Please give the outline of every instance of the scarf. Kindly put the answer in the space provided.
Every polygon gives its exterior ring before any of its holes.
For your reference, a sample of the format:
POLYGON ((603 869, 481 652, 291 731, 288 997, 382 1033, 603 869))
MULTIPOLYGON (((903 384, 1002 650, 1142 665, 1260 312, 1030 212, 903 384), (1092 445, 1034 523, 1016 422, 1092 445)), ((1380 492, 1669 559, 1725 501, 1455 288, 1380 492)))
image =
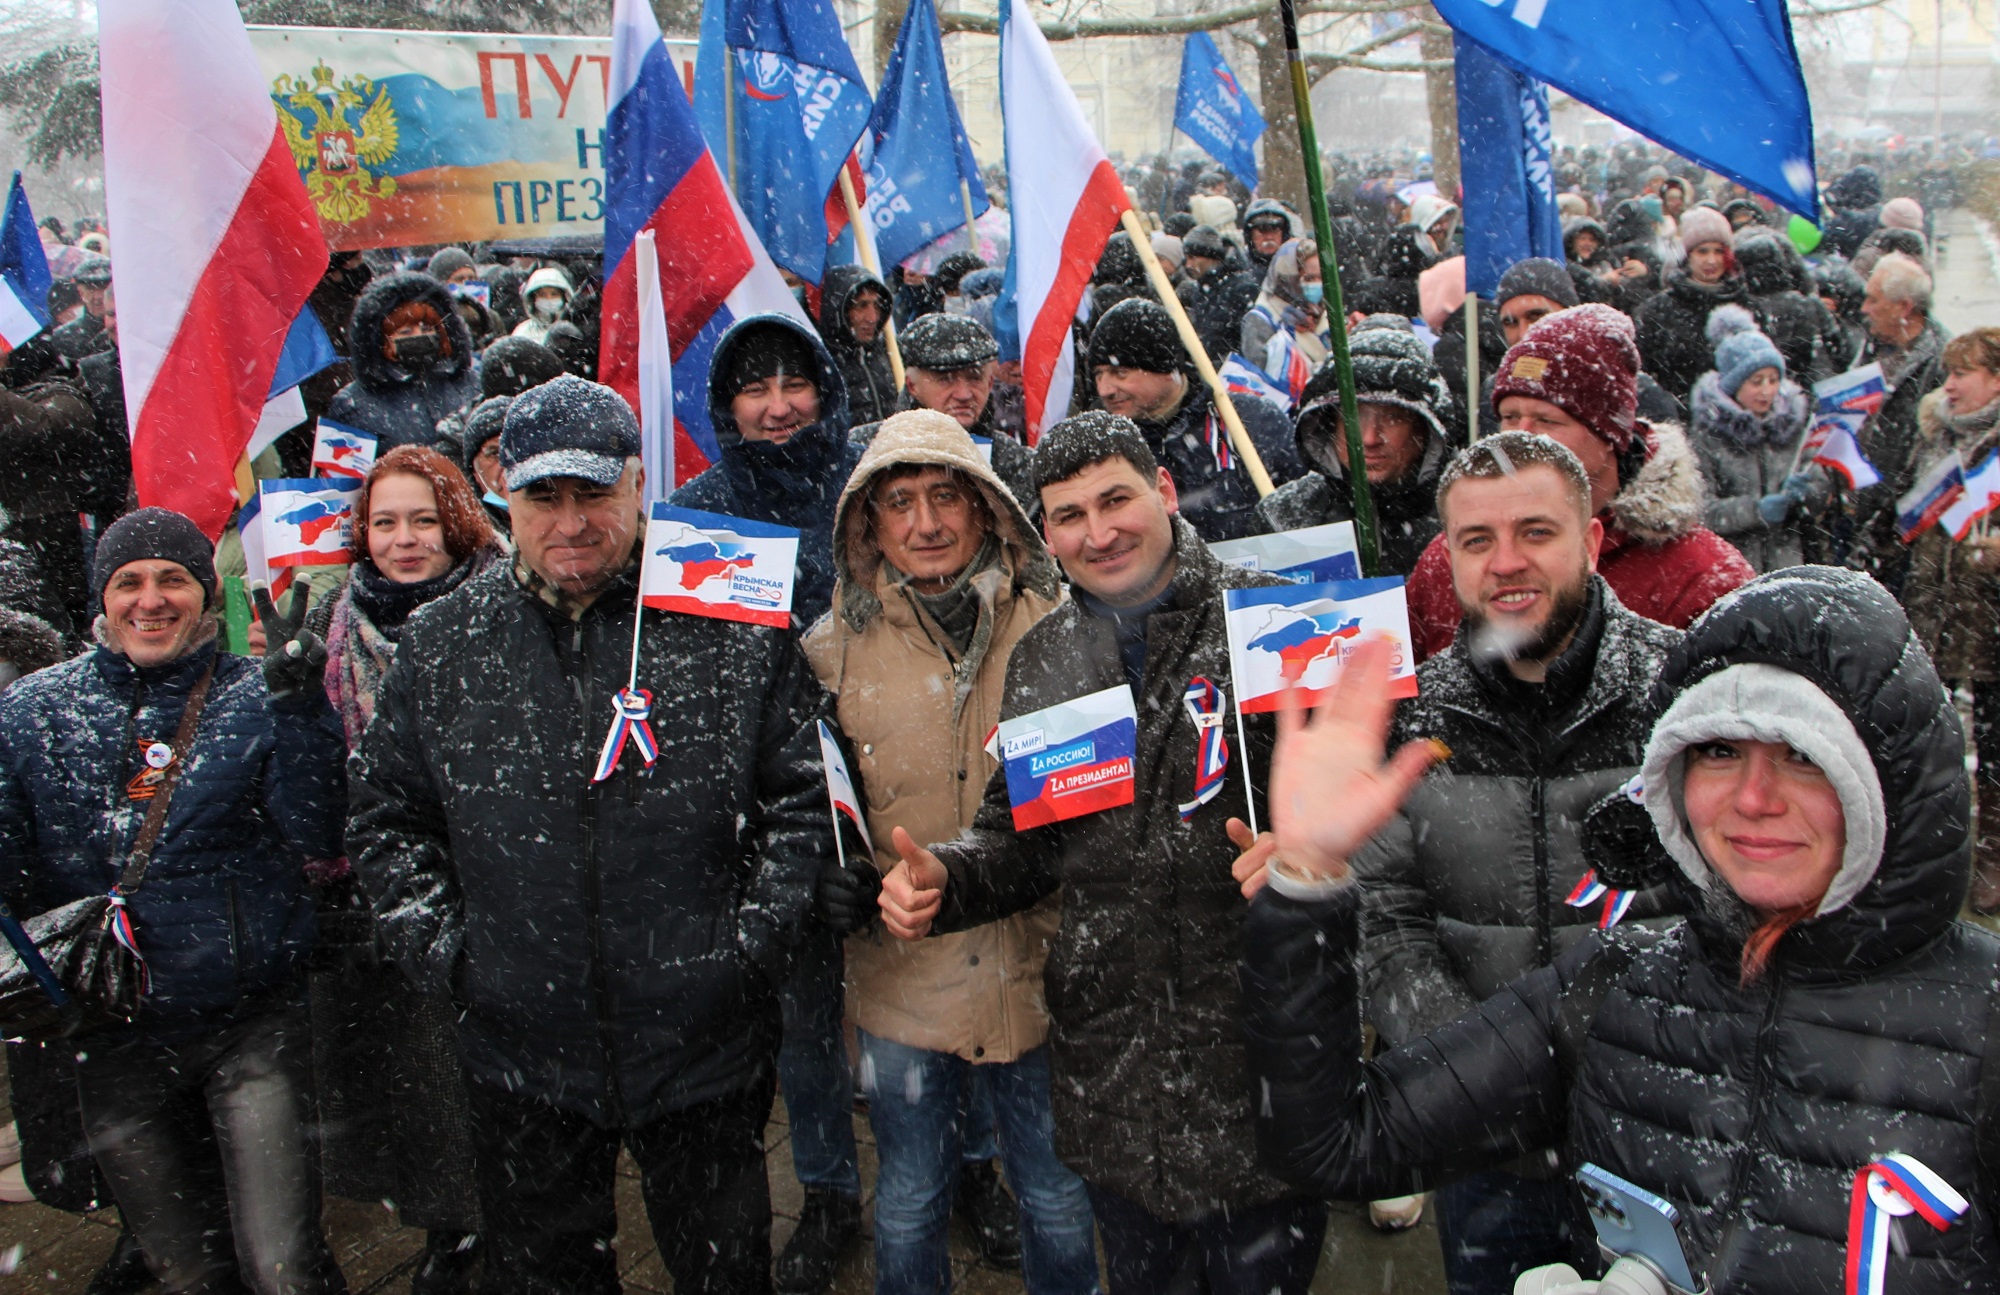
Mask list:
POLYGON ((323 677, 328 697, 341 719, 349 749, 356 747, 373 712, 380 683, 393 661, 402 627, 416 607, 449 593, 499 557, 497 548, 483 548, 440 576, 426 581, 400 585, 382 576, 366 561, 355 562, 348 585, 337 601, 327 636, 327 663, 323 677), (421 591, 415 598, 406 598, 403 591, 421 591), (378 611, 389 619, 387 625, 375 617, 378 611))
POLYGON ((1937 410, 1938 421, 1954 445, 1967 446, 1990 434, 2000 422, 2000 398, 1981 408, 1961 413, 1953 412, 1945 401, 1940 401, 1937 410))

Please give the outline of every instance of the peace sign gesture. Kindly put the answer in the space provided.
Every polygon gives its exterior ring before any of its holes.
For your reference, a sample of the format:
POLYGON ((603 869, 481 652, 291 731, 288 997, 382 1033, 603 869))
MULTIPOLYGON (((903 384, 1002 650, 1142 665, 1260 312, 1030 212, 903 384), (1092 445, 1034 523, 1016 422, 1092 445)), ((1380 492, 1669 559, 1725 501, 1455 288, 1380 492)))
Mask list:
POLYGON ((259 620, 265 627, 267 645, 262 665, 268 691, 274 700, 323 688, 322 674, 327 657, 325 645, 317 636, 304 628, 311 591, 303 581, 294 583, 285 614, 280 615, 275 607, 267 584, 258 582, 252 590, 259 620))

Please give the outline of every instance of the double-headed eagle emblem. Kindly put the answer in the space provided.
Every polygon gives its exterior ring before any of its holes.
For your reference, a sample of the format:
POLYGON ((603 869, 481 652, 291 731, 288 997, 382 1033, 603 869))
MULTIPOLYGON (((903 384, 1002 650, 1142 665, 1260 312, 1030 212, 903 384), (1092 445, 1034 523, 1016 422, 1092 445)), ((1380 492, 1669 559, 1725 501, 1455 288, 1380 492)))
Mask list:
POLYGON ((322 60, 311 69, 310 80, 280 74, 273 82, 278 116, 291 151, 322 220, 350 224, 369 216, 373 200, 391 197, 397 189, 395 179, 372 172, 395 153, 400 132, 388 91, 366 76, 351 75, 336 81, 335 72, 322 60))

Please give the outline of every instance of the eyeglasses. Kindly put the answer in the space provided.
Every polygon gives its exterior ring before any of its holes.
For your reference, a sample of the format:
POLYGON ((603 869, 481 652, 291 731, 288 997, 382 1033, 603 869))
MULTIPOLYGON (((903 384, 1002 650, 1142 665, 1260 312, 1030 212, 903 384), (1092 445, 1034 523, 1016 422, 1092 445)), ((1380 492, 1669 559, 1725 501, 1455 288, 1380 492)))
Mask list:
POLYGON ((898 518, 907 516, 916 508, 920 498, 926 500, 934 512, 954 512, 964 509, 969 503, 968 493, 960 486, 950 483, 936 483, 921 491, 912 488, 900 487, 891 489, 888 494, 872 501, 872 505, 880 514, 898 518))

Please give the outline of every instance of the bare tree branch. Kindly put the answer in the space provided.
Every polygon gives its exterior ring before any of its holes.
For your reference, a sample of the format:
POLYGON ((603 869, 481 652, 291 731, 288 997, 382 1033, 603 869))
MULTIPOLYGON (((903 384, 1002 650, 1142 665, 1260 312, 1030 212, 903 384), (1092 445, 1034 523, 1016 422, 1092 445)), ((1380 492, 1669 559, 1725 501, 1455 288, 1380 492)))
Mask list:
MULTIPOLYGON (((1109 36, 1168 35, 1215 30, 1251 21, 1276 8, 1274 0, 1261 0, 1203 13, 1170 16, 1043 21, 1039 24, 1045 36, 1053 40, 1109 36)), ((1399 13, 1410 8, 1408 0, 1308 0, 1297 7, 1301 16, 1320 14, 1353 15, 1399 13)), ((939 13, 940 28, 945 35, 955 32, 998 35, 999 16, 953 11, 939 13)))

